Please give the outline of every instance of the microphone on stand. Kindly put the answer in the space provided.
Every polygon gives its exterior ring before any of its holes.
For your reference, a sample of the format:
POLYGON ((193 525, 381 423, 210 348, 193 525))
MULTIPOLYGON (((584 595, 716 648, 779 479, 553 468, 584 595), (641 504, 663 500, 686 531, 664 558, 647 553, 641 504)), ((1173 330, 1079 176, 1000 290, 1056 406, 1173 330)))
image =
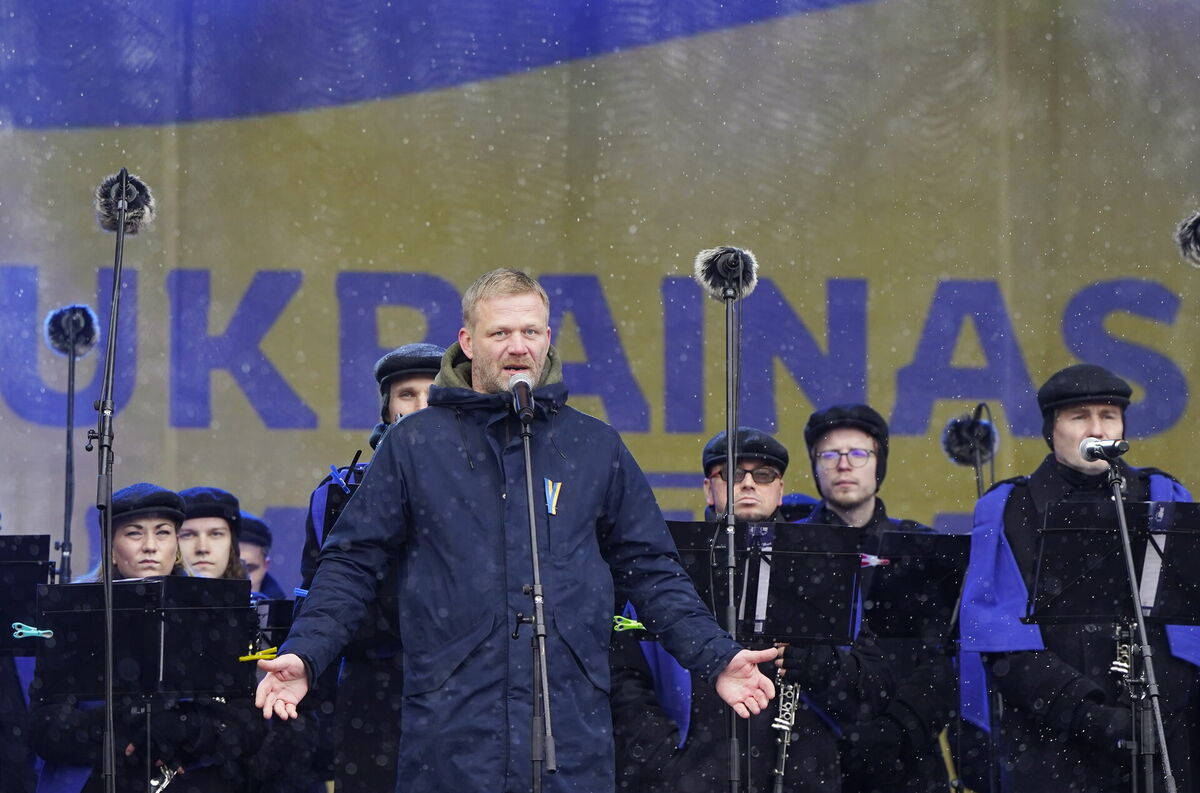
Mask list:
POLYGON ((1104 461, 1113 462, 1129 451, 1130 447, 1129 443, 1123 439, 1105 440, 1089 437, 1082 440, 1079 447, 1079 453, 1086 461, 1104 461))
POLYGON ((751 251, 729 246, 721 246, 700 251, 694 260, 694 277, 701 287, 714 299, 720 301, 730 298, 748 297, 757 285, 757 263, 751 251))
POLYGON ((1200 211, 1179 222, 1176 233, 1176 239, 1182 258, 1193 266, 1200 268, 1200 211))
POLYGON ((513 394, 513 409, 523 423, 528 424, 534 419, 535 403, 533 395, 533 383, 529 374, 523 372, 519 372, 512 375, 509 380, 508 389, 513 394))
POLYGON ((950 420, 944 430, 942 440, 943 448, 952 462, 960 465, 973 467, 975 476, 977 497, 982 497, 985 489, 982 468, 985 462, 992 461, 991 478, 995 480, 994 457, 999 445, 999 437, 991 420, 991 412, 986 402, 980 402, 971 413, 965 413, 950 420), (988 419, 982 418, 986 412, 988 419))
MULTIPOLYGON (((750 251, 730 246, 722 246, 699 251, 694 261, 694 277, 707 294, 725 305, 726 419, 726 471, 736 470, 740 366, 740 317, 741 299, 752 292, 757 282, 757 262, 750 251)), ((722 520, 725 527, 726 542, 725 574, 727 581, 727 597, 725 607, 724 626, 731 635, 737 634, 737 609, 736 582, 734 484, 733 477, 726 477, 727 510, 722 520)), ((728 778, 730 793, 735 793, 741 789, 740 748, 738 734, 739 728, 737 714, 730 710, 728 739, 729 769, 728 778)))
POLYGON ((987 403, 979 403, 971 413, 965 413, 950 420, 945 427, 942 438, 943 448, 951 461, 958 465, 971 466, 976 465, 976 455, 978 451, 978 463, 985 463, 992 459, 999 446, 999 437, 991 421, 980 418, 987 403))
POLYGON ((61 307, 51 311, 44 320, 44 336, 49 347, 54 351, 64 356, 69 356, 73 347, 75 357, 82 357, 88 353, 96 343, 98 319, 92 308, 86 305, 78 304, 61 307))
POLYGON ((137 234, 143 225, 148 226, 152 224, 156 216, 156 203, 146 184, 136 176, 123 171, 106 178, 96 189, 94 204, 97 222, 103 230, 116 233, 120 220, 120 203, 122 196, 121 182, 123 173, 126 177, 124 194, 125 204, 124 233, 131 235, 137 234))
POLYGON ((74 448, 73 444, 76 360, 90 351, 97 341, 97 318, 91 307, 84 305, 69 305, 49 312, 44 322, 44 333, 47 343, 52 350, 68 358, 68 373, 66 419, 66 439, 64 493, 64 512, 62 538, 57 547, 61 554, 58 570, 58 583, 70 583, 72 577, 71 566, 72 546, 70 536, 74 497, 74 448))
POLYGON ((87 450, 96 449, 98 458, 97 507, 100 513, 100 565, 104 607, 104 725, 102 731, 102 786, 105 793, 116 793, 116 752, 113 710, 114 673, 113 662, 113 610, 111 566, 107 562, 111 557, 111 509, 113 493, 113 417, 116 410, 113 398, 117 331, 119 319, 124 245, 125 236, 137 234, 141 227, 154 221, 156 210, 155 202, 146 184, 123 168, 118 173, 103 180, 94 193, 94 206, 98 223, 102 229, 116 234, 109 324, 99 398, 95 403, 98 416, 96 429, 89 430, 87 450))

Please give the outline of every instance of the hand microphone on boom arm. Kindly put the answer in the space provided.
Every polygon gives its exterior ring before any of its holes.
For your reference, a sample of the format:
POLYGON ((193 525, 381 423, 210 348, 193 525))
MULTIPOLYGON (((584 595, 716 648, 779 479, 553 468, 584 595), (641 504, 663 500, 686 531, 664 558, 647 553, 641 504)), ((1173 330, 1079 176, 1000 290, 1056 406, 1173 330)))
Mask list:
POLYGON ((1103 461, 1114 462, 1131 448, 1128 442, 1122 439, 1104 440, 1089 437, 1082 440, 1079 447, 1079 454, 1087 461, 1103 461))
POLYGON ((528 424, 534 419, 535 403, 533 395, 533 383, 529 373, 519 372, 512 375, 509 380, 508 389, 513 394, 513 409, 523 424, 528 424))

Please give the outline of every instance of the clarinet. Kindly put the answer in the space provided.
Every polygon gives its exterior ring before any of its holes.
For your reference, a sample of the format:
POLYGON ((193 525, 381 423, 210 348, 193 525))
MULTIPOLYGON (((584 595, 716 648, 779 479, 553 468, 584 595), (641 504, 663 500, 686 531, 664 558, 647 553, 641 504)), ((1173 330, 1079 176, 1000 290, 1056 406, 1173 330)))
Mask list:
POLYGON ((789 747, 795 722, 800 692, 800 684, 784 682, 784 672, 781 668, 777 673, 776 681, 779 692, 777 697, 778 711, 771 727, 779 732, 776 739, 777 747, 777 756, 774 771, 774 793, 783 793, 784 777, 789 747))
POLYGON ((176 774, 177 773, 165 765, 160 767, 150 781, 149 786, 150 793, 158 793, 169 786, 176 774))

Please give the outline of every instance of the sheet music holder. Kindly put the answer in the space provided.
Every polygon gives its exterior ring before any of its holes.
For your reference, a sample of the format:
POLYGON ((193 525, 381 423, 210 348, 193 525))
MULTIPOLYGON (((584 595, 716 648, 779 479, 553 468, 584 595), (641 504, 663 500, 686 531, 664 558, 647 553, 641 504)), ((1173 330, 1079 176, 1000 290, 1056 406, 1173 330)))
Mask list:
MULTIPOLYGON (((745 646, 769 646, 775 643, 850 645, 854 635, 860 558, 856 533, 843 526, 781 523, 737 523, 735 545, 736 572, 735 585, 739 599, 736 639, 745 646), (758 586, 764 571, 770 569, 765 588, 758 586)), ((714 523, 668 522, 684 567, 708 607, 725 602, 727 587, 725 572, 726 533, 723 525, 714 523)))
POLYGON ((36 593, 38 585, 48 583, 53 565, 49 560, 50 535, 0 535, 0 655, 33 655, 40 639, 32 638, 17 639, 11 626, 15 622, 37 627, 36 593))
MULTIPOLYGON (((250 604, 250 581, 169 576, 113 582, 114 630, 114 695, 152 700, 202 696, 249 697, 256 683, 255 664, 237 661, 251 650, 257 633, 257 614, 250 604)), ((38 594, 38 627, 55 631, 52 639, 41 640, 37 655, 37 696, 44 701, 57 701, 72 697, 82 700, 103 699, 103 591, 99 582, 40 586, 38 594)))
MULTIPOLYGON (((1024 623, 1104 623, 1127 624, 1134 619, 1118 530, 1115 504, 1110 501, 1093 502, 1062 502, 1051 507, 1039 532, 1039 552, 1024 623)), ((1125 502, 1125 514, 1130 533, 1135 567, 1139 575, 1145 620, 1173 624, 1200 624, 1200 580, 1185 567, 1200 554, 1200 504, 1188 502, 1125 502)))
POLYGON ((260 649, 280 646, 286 638, 292 624, 295 606, 294 601, 289 599, 275 599, 254 597, 253 604, 257 617, 257 621, 260 649))
POLYGON ((928 642, 957 636, 957 613, 969 554, 970 534, 890 531, 881 533, 875 566, 863 567, 863 621, 877 636, 892 638, 918 638, 928 642))

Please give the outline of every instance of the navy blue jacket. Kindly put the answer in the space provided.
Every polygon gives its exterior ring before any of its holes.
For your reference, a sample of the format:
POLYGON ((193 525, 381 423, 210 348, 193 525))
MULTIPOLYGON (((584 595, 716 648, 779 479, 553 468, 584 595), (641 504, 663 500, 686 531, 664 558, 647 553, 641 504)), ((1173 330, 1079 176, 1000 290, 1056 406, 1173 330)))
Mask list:
MULTIPOLYGON (((399 610, 405 672, 399 777, 424 790, 528 790, 531 668, 530 626, 518 624, 517 615, 532 612, 531 598, 521 588, 532 581, 522 439, 507 394, 484 395, 464 388, 433 388, 428 409, 409 415, 393 426, 379 446, 362 483, 325 542, 308 601, 280 652, 298 653, 318 674, 350 637, 372 595, 376 571, 393 551, 399 552, 399 610)), ((679 661, 712 681, 740 648, 715 622, 680 567, 669 534, 645 477, 612 427, 566 406, 566 387, 554 384, 537 389, 532 454, 541 573, 545 594, 551 706, 559 772, 545 778, 545 791, 605 791, 613 786, 608 650, 615 601, 626 598, 679 661)))

